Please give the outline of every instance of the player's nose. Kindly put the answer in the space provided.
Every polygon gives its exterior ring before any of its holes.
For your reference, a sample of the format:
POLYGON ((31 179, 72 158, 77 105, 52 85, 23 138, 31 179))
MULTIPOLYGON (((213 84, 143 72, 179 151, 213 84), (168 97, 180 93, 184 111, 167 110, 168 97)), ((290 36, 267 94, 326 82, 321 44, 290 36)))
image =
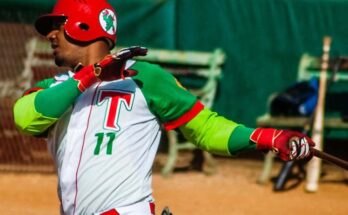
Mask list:
POLYGON ((49 40, 51 42, 55 39, 57 38, 57 33, 60 31, 58 29, 54 29, 50 31, 46 36, 47 40, 49 40))

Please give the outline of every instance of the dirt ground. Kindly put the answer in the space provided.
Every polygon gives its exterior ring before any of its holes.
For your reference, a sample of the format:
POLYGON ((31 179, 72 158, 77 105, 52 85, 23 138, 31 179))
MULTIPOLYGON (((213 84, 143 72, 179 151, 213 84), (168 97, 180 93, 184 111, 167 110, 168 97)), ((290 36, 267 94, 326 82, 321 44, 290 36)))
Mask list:
MULTIPOLYGON (((155 171, 153 178, 154 195, 156 200, 156 213, 160 215, 161 209, 165 206, 169 206, 174 215, 221 215, 249 215, 253 214, 262 215, 295 215, 309 214, 324 215, 348 215, 348 194, 347 173, 332 165, 324 164, 323 169, 325 173, 321 180, 318 192, 314 193, 304 193, 304 182, 295 188, 285 192, 272 192, 273 183, 269 182, 265 185, 259 185, 257 181, 262 167, 262 160, 228 158, 217 158, 218 169, 215 174, 208 176, 200 172, 193 171, 183 172, 177 172, 168 178, 163 178, 159 172, 155 171)), ((30 215, 59 215, 59 205, 56 193, 56 184, 57 180, 55 174, 21 173, 0 173, 0 214, 5 215, 21 214, 30 215)), ((277 161, 271 173, 276 176, 281 164, 277 161)), ((155 166, 161 165, 165 158, 159 154, 155 166)))

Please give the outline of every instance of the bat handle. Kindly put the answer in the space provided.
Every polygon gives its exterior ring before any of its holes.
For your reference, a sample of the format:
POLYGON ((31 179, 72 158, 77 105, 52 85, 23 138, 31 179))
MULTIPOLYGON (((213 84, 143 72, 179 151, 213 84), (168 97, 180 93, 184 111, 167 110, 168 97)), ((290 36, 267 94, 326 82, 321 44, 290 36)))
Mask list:
POLYGON ((318 150, 312 147, 310 147, 310 150, 313 154, 315 156, 331 163, 343 168, 343 169, 348 170, 348 162, 337 157, 333 156, 329 154, 318 150))

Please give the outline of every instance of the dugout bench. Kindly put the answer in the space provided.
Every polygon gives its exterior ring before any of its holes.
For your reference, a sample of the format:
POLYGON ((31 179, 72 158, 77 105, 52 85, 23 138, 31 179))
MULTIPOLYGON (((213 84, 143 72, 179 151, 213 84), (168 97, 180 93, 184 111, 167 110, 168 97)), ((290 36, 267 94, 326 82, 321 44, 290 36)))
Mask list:
MULTIPOLYGON (((345 110, 348 110, 348 105, 346 101, 348 97, 348 59, 344 57, 338 57, 333 59, 330 59, 329 64, 327 80, 328 82, 328 89, 326 93, 325 110, 324 125, 323 123, 324 130, 323 135, 326 139, 330 138, 343 139, 348 139, 348 121, 343 119, 342 113, 346 114, 345 110)), ((256 121, 257 126, 262 127, 271 127, 285 129, 303 130, 304 126, 308 123, 309 117, 301 116, 273 116, 269 113, 265 113, 257 118, 256 121)), ((319 79, 321 68, 321 58, 319 57, 307 54, 303 54, 300 60, 297 77, 297 81, 305 81, 315 77, 319 79)), ((269 181, 275 156, 273 152, 269 152, 265 155, 263 169, 258 181, 260 184, 264 184, 269 181)), ((278 181, 274 188, 279 191, 283 188, 285 181, 284 172, 282 176, 282 171, 288 171, 290 170, 285 168, 292 168, 285 164, 279 175, 278 181)), ((320 165, 315 168, 321 168, 321 163, 320 165)))
MULTIPOLYGON (((225 53, 220 49, 216 49, 210 52, 187 51, 169 50, 149 48, 147 55, 135 59, 160 65, 165 69, 173 74, 180 82, 186 88, 199 98, 206 107, 211 108, 213 104, 216 93, 219 80, 221 77, 222 66, 225 60, 225 53)), ((27 56, 24 62, 25 66, 20 80, 27 80, 22 83, 23 90, 28 88, 34 83, 45 78, 52 77, 56 72, 65 71, 70 68, 57 68, 54 64, 51 48, 48 42, 40 38, 34 37, 27 42, 26 46, 27 56)), ((177 131, 174 130, 165 132, 168 140, 168 158, 162 170, 162 175, 165 176, 172 174, 180 151, 187 150, 196 150, 196 147, 191 143, 182 139, 177 131)), ((213 157, 208 152, 203 152, 205 163, 208 168, 203 170, 208 174, 214 172, 216 167, 213 157)), ((115 48, 112 52, 117 52, 115 48)), ((123 47, 117 47, 118 50, 123 47)))

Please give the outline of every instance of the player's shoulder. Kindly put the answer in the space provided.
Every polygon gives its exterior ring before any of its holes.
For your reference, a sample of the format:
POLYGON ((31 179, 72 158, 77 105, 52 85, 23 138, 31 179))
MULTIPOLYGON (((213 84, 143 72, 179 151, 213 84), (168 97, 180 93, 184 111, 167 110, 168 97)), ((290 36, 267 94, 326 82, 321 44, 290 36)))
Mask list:
POLYGON ((137 79, 148 82, 148 81, 155 82, 170 80, 174 80, 174 78, 172 74, 159 65, 143 61, 133 61, 131 65, 127 69, 134 70, 137 72, 137 75, 133 77, 133 79, 137 79))
POLYGON ((64 81, 68 79, 74 75, 73 72, 69 71, 64 72, 58 73, 54 76, 54 78, 57 82, 58 81, 64 81))
POLYGON ((67 80, 73 76, 73 73, 71 71, 67 71, 65 72, 59 73, 57 74, 53 77, 54 81, 51 85, 50 87, 54 86, 63 82, 67 80))
POLYGON ((137 72, 148 73, 166 73, 167 71, 162 68, 162 67, 157 64, 149 63, 151 62, 141 61, 130 61, 126 63, 128 64, 129 62, 129 69, 133 69, 139 71, 137 72))
POLYGON ((53 77, 41 80, 34 85, 36 87, 42 88, 44 89, 49 88, 63 82, 67 80, 71 77, 73 73, 69 71, 66 72, 58 73, 55 75, 53 77))

